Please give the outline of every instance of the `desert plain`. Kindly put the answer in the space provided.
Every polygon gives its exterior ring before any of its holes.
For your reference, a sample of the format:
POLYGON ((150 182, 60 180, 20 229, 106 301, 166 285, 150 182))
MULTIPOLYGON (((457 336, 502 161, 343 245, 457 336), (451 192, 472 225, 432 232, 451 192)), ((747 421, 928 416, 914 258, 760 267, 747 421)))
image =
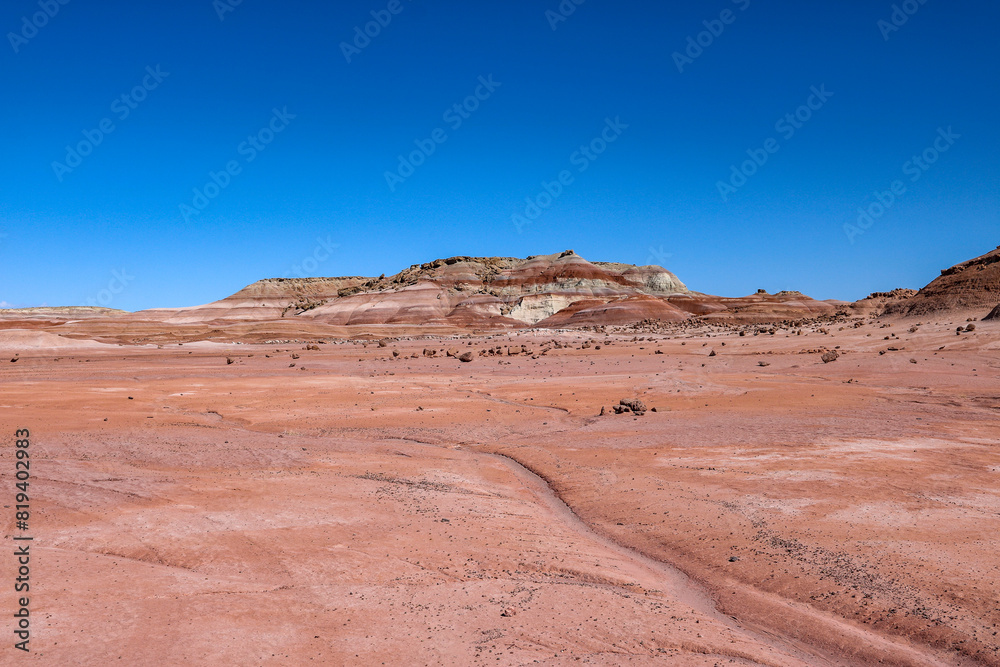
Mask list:
MULTIPOLYGON (((354 665, 1000 665, 1000 321, 983 321, 958 334, 968 319, 946 313, 916 319, 864 317, 770 327, 699 323, 498 331, 380 325, 300 329, 177 326, 169 336, 128 328, 112 333, 23 322, 0 329, 0 413, 5 441, 0 451, 5 542, 14 535, 14 430, 31 433, 31 653, 3 646, 4 664, 93 665, 347 664, 354 665), (640 400, 647 412, 614 411, 624 401, 640 400)), ((2 596, 7 640, 12 644, 14 596, 2 596)), ((13 582, 15 565, 9 555, 0 569, 13 582)))

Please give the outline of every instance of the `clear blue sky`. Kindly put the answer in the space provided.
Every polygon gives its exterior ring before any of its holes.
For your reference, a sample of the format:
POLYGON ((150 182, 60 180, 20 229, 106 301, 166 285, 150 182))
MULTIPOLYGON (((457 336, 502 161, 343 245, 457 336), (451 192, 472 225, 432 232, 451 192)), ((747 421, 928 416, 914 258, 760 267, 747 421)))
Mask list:
POLYGON ((557 0, 432 1, 388 0, 325 2, 244 0, 227 12, 228 1, 9 0, 0 11, 0 74, 6 130, 0 172, 0 301, 4 305, 79 305, 94 299, 125 310, 198 304, 221 298, 260 278, 293 275, 377 275, 452 254, 522 256, 572 249, 591 260, 665 264, 695 290, 726 295, 797 288, 818 298, 856 299, 874 290, 922 286, 944 268, 1000 244, 1000 126, 997 121, 1000 81, 1000 5, 992 0, 908 0, 911 15, 895 29, 891 1, 816 2, 745 0, 689 3, 585 1, 562 21, 557 0), (724 201, 717 184, 770 140, 777 152, 724 201), (844 227, 897 180, 906 190, 850 242, 844 227), (529 225, 512 221, 565 170, 568 184, 529 225), (236 173, 211 201, 194 195, 231 163, 236 173), (429 138, 435 149, 412 174, 398 162, 429 138), (374 13, 388 24, 344 53, 374 13), (678 68, 677 58, 701 32, 702 49, 678 68), (585 144, 602 149, 602 133, 615 140, 592 160, 577 152, 585 144), (938 160, 924 170, 905 163, 927 150, 938 160), (797 111, 809 119, 795 127, 775 123, 797 111), (462 115, 444 113, 479 92, 462 115), (102 124, 115 129, 88 151, 102 124), (84 158, 66 156, 83 141, 84 158), (814 86, 833 95, 809 99, 814 86))

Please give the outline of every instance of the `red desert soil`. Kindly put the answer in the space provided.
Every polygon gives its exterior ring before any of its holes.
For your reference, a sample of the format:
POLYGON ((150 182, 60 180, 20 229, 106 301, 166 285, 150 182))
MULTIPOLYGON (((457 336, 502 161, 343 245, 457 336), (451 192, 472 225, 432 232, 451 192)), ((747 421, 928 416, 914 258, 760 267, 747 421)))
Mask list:
MULTIPOLYGON (((311 331, 292 343, 101 344, 56 336, 67 327, 1 330, 0 406, 6 443, 0 449, 4 502, 13 504, 14 429, 31 430, 31 655, 3 647, 4 662, 55 665, 275 665, 279 664, 560 665, 1000 665, 1000 322, 977 322, 973 332, 955 334, 963 319, 941 316, 927 321, 871 320, 862 326, 817 325, 766 333, 701 326, 649 333, 519 331, 492 336, 406 337, 404 329, 372 328, 388 344, 341 340, 311 331), (635 397, 657 412, 614 414, 611 406, 635 397), (836 349, 840 358, 823 364, 821 353, 836 349), (470 364, 445 354, 474 352, 470 364)), ((4 632, 11 636, 14 596, 3 595, 4 632)), ((17 532, 8 504, 3 514, 6 541, 17 532)), ((12 556, 2 567, 12 581, 12 556)))

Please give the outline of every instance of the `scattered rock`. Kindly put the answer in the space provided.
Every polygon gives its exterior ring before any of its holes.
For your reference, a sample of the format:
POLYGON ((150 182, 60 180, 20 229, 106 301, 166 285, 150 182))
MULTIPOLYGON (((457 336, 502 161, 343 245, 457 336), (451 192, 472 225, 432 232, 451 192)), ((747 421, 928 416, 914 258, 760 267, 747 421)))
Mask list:
POLYGON ((835 351, 830 351, 823 354, 821 358, 824 363, 830 363, 837 360, 840 355, 835 351))
POLYGON ((226 360, 227 365, 230 365, 234 363, 234 359, 230 357, 227 357, 226 360))
POLYGON ((639 415, 643 414, 648 410, 642 401, 638 399, 622 399, 619 405, 639 415))
POLYGON ((474 353, 470 351, 471 352, 466 352, 462 354, 458 357, 459 361, 467 363, 472 361, 474 358, 474 353))
POLYGON ((718 355, 717 354, 715 350, 713 349, 708 356, 710 357, 714 357, 718 355))

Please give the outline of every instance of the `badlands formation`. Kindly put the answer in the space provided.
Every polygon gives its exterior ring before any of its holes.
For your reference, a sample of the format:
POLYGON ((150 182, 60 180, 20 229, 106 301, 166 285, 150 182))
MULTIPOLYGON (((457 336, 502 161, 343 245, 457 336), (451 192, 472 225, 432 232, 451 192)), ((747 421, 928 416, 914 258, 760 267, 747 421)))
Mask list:
MULTIPOLYGON (((4 646, 4 663, 164 665, 1000 665, 1000 320, 1000 250, 949 269, 923 289, 880 293, 855 303, 814 300, 796 292, 725 298, 693 292, 665 268, 591 262, 569 252, 526 259, 457 257, 414 266, 394 276, 260 281, 223 300, 200 307, 132 313, 87 308, 0 311, 2 463, 5 539, 20 534, 14 515, 15 428, 31 433, 31 653, 4 646)), ((2 602, 10 639, 17 604, 10 589, 2 602)), ((3 568, 13 582, 12 556, 3 568)))

